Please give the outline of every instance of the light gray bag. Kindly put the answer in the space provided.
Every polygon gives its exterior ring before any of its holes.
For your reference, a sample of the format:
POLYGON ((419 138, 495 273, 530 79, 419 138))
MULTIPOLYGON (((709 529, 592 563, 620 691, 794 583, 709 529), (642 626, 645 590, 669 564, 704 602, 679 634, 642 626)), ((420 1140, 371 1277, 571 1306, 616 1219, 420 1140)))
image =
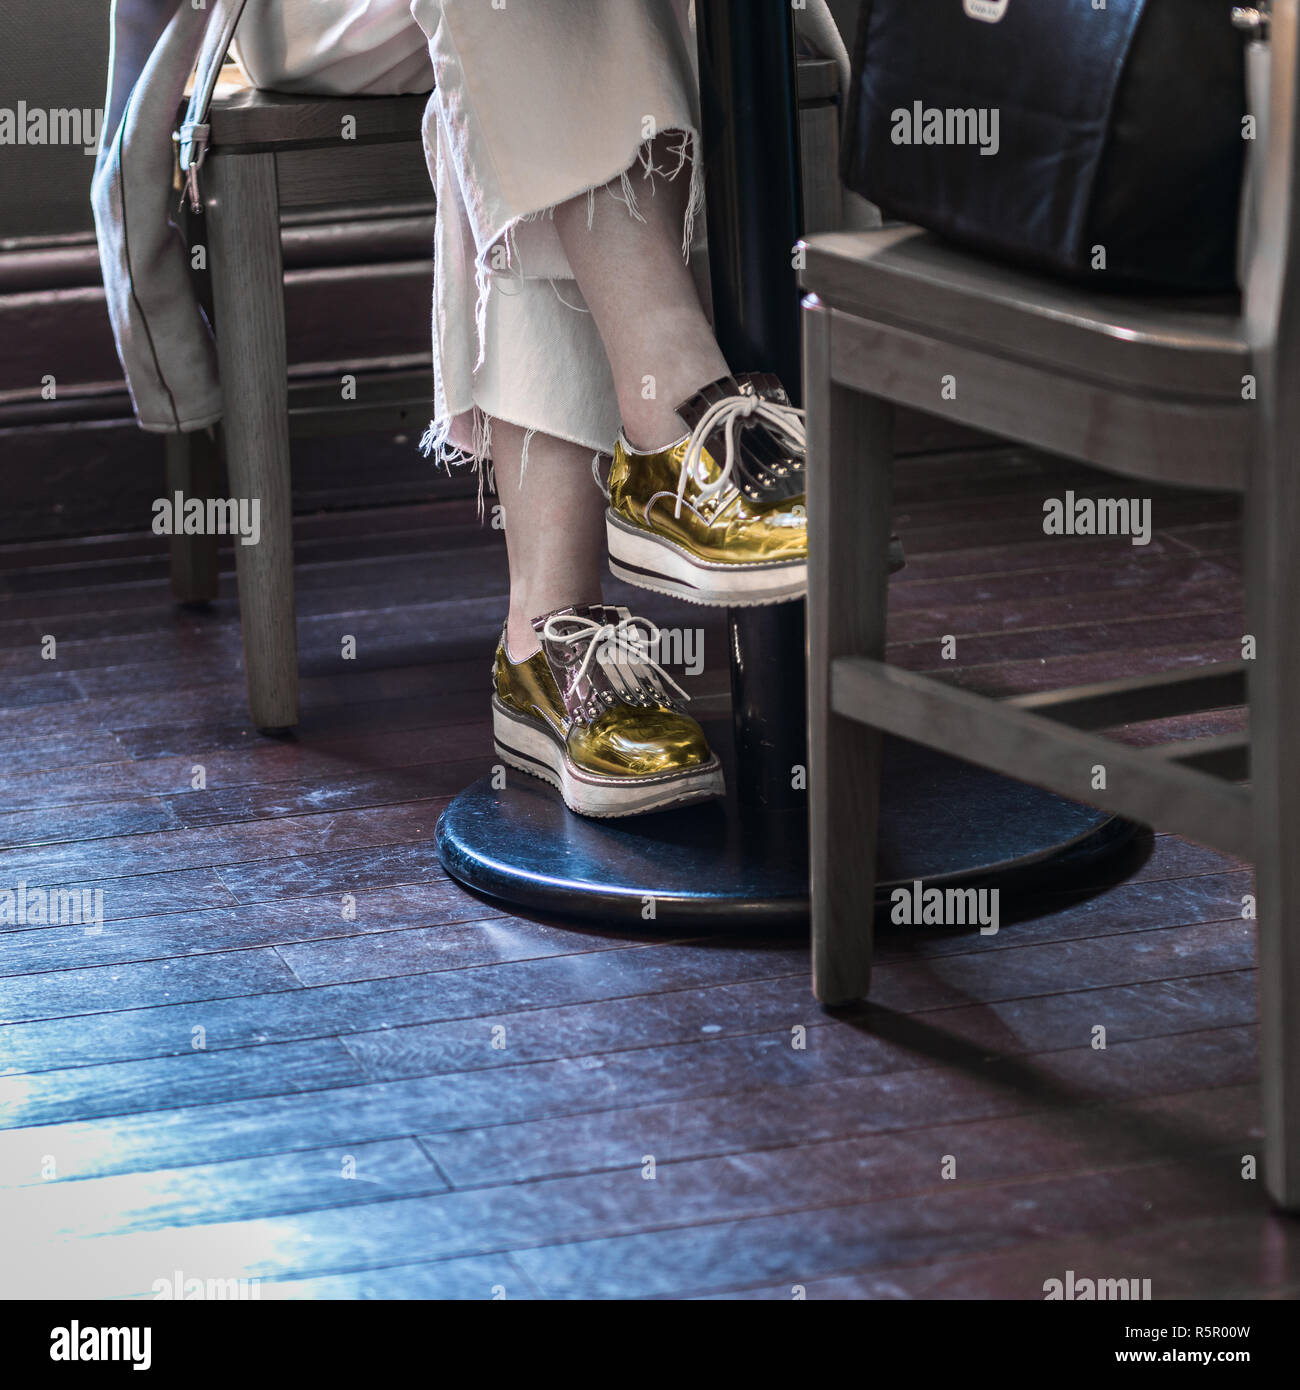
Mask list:
POLYGON ((175 219, 178 203, 174 183, 179 139, 180 168, 187 172, 186 195, 198 210, 198 174, 206 149, 206 118, 216 80, 246 0, 113 0, 112 43, 104 121, 91 195, 109 314, 120 359, 139 424, 145 430, 170 433, 192 431, 214 424, 223 412, 212 332, 195 295, 190 273, 190 252, 175 219), (196 78, 185 121, 175 137, 176 117, 192 72, 196 78))

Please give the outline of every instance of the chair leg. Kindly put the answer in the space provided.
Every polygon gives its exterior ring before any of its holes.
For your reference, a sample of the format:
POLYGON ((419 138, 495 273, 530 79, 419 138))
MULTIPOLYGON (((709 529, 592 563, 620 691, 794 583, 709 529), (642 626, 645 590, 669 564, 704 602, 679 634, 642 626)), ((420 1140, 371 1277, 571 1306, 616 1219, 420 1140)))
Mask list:
POLYGON ((810 299, 804 306, 804 383, 808 411, 809 663, 809 781, 813 993, 827 1007, 848 1003, 867 994, 871 967, 882 735, 831 711, 830 665, 838 656, 884 657, 893 461, 893 407, 834 384, 831 377, 831 313, 810 299))
POLYGON ((255 545, 235 544, 237 575, 249 703, 253 724, 266 731, 290 727, 298 722, 298 683, 292 545, 292 514, 282 267, 275 157, 272 153, 210 158, 205 168, 209 252, 217 327, 218 358, 225 406, 223 433, 232 496, 256 502, 260 510, 260 538, 255 545))
MULTIPOLYGON (((216 440, 207 429, 190 433, 170 435, 166 437, 166 494, 169 498, 180 492, 185 498, 210 499, 220 495, 220 460, 216 440)), ((173 533, 170 539, 170 582, 173 599, 182 604, 202 604, 216 600, 219 584, 218 535, 190 535, 173 533)))
POLYGON ((1273 447, 1262 449, 1247 498, 1245 543, 1248 629, 1257 639, 1257 654, 1249 673, 1252 781, 1255 821, 1255 885, 1259 990, 1261 1096, 1265 1138, 1264 1174, 1269 1194, 1282 1209, 1300 1211, 1300 725, 1295 718, 1295 702, 1300 691, 1300 567, 1295 550, 1300 543, 1300 462, 1294 446, 1296 421, 1274 434, 1273 447))

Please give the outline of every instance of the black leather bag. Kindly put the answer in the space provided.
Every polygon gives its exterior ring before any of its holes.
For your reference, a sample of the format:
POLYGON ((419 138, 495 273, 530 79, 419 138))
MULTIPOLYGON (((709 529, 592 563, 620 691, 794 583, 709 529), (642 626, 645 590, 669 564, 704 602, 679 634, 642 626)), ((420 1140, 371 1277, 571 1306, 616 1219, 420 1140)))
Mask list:
POLYGON ((885 216, 921 224, 958 242, 1031 266, 1122 286, 1137 284, 1202 291, 1233 288, 1246 115, 1243 41, 1232 25, 1230 0, 1107 0, 1101 10, 1090 0, 863 0, 856 42, 843 165, 845 184, 881 206, 885 216))

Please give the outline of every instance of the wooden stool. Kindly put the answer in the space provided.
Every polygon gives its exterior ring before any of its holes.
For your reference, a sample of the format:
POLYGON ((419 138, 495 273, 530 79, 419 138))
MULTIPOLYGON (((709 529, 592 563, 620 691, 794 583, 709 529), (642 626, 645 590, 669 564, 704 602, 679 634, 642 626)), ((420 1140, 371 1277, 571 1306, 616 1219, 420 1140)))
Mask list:
POLYGON ((1268 1190, 1284 1207, 1300 1207, 1300 791, 1300 563, 1300 216, 1297 212, 1296 0, 1280 0, 1273 6, 1271 115, 1263 214, 1243 302, 1189 305, 1092 294, 965 255, 913 227, 811 238, 804 273, 805 388, 808 419, 810 778, 814 989, 827 1006, 861 997, 869 987, 881 734, 886 732, 1256 861, 1263 1096, 1268 1190), (884 664, 894 406, 912 406, 1129 477, 1246 493, 1247 631, 1258 640, 1255 660, 996 702, 884 664), (1245 702, 1248 683, 1251 733, 1138 750, 1088 731, 1245 702), (1106 790, 1093 789, 1096 764, 1107 768, 1106 790), (1252 743, 1253 791, 1241 785, 1252 743), (953 400, 940 391, 944 377, 957 378, 953 400))

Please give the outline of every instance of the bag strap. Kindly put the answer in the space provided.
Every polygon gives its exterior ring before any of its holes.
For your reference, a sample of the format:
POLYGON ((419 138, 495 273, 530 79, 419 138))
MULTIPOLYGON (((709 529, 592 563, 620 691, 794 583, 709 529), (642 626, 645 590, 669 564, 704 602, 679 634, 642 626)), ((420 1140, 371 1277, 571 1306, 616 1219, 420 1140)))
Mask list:
POLYGON ((191 211, 198 214, 202 207, 198 178, 198 173, 206 157, 210 132, 208 114, 222 67, 247 0, 212 0, 212 8, 197 62, 194 80, 184 120, 175 137, 178 143, 180 168, 184 176, 183 201, 187 196, 191 211))

